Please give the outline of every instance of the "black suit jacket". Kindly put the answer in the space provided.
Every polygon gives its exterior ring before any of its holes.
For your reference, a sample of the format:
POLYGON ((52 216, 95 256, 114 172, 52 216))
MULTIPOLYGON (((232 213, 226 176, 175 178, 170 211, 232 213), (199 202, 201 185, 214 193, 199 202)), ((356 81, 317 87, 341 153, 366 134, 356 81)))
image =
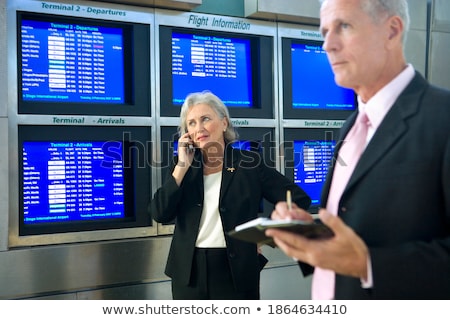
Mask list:
MULTIPOLYGON (((360 279, 336 275, 335 299, 450 299, 450 92, 433 87, 417 72, 414 78, 397 100, 380 125, 361 157, 348 183, 340 200, 338 214, 365 242, 369 248, 373 271, 374 285, 372 289, 362 289, 360 279)), ((322 203, 325 208, 333 172, 331 167, 323 190, 322 203)), ((354 113, 343 126, 340 138, 341 142, 357 118, 354 113)), ((335 150, 335 160, 339 148, 335 150)))
MULTIPOLYGON (((272 203, 286 200, 286 190, 292 190, 292 199, 299 207, 308 208, 310 204, 310 198, 298 186, 274 169, 265 165, 259 153, 234 149, 229 146, 226 150, 225 154, 219 203, 219 209, 225 235, 228 257, 236 289, 241 291, 259 289, 259 273, 262 268, 261 261, 265 259, 257 253, 256 244, 241 241, 228 237, 225 232, 232 230, 235 226, 253 219, 258 216, 261 201, 262 197, 272 203)), ((185 285, 189 283, 197 235, 204 201, 203 170, 201 158, 201 152, 197 150, 192 164, 179 187, 170 173, 162 186, 158 189, 150 203, 149 209, 155 221, 165 223, 175 220, 175 228, 165 271, 167 275, 185 285)), ((175 165, 178 159, 174 159, 175 165)))

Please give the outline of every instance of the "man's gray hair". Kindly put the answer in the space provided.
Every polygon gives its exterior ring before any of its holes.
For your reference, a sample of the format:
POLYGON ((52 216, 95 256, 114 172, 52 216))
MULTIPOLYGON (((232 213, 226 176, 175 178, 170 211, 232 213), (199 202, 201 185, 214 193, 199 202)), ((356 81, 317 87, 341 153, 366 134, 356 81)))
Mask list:
MULTIPOLYGON (((402 36, 403 43, 407 42, 406 41, 406 37, 410 26, 410 19, 408 5, 407 0, 360 0, 361 7, 368 15, 372 17, 373 21, 377 23, 377 22, 382 20, 382 18, 386 16, 390 17, 395 16, 399 16, 403 22, 404 26, 404 30, 402 36)), ((322 5, 329 0, 319 0, 320 4, 322 5)))

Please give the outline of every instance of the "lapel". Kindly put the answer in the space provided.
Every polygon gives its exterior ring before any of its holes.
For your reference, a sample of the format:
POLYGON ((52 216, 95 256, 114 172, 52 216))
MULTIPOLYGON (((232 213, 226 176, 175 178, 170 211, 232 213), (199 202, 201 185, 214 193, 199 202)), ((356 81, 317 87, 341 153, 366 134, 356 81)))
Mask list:
POLYGON ((389 112, 388 112, 363 153, 344 191, 344 195, 350 189, 374 166, 378 163, 379 159, 391 149, 395 147, 396 143, 403 135, 407 133, 408 129, 406 122, 408 118, 414 115, 418 112, 422 94, 428 84, 422 76, 417 74, 396 101, 389 112))
POLYGON ((227 144, 225 151, 224 160, 224 164, 222 174, 222 181, 220 199, 221 201, 223 196, 226 192, 236 174, 239 169, 239 165, 240 153, 239 155, 240 150, 236 150, 232 148, 231 144, 227 144))
POLYGON ((194 161, 190 168, 191 172, 191 175, 192 183, 195 187, 190 190, 190 192, 197 192, 197 199, 202 202, 203 201, 204 193, 203 171, 203 161, 202 154, 200 150, 196 149, 196 153, 194 157, 194 161))
MULTIPOLYGON (((227 190, 231 183, 238 169, 240 154, 239 155, 240 150, 236 150, 232 148, 230 143, 226 148, 224 156, 224 165, 222 171, 222 179, 220 195, 220 201, 227 190)), ((203 199, 204 194, 203 171, 203 161, 201 152, 198 152, 194 159, 194 164, 191 168, 191 173, 190 175, 195 187, 193 191, 197 192, 198 199, 203 199)))

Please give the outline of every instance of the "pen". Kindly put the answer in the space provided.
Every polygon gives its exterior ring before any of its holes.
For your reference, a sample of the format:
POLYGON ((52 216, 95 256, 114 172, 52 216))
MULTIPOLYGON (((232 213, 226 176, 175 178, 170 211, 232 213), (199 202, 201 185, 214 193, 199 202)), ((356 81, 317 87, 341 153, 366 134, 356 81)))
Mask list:
POLYGON ((289 190, 287 190, 286 195, 286 199, 289 212, 291 209, 292 211, 292 204, 291 191, 289 190))

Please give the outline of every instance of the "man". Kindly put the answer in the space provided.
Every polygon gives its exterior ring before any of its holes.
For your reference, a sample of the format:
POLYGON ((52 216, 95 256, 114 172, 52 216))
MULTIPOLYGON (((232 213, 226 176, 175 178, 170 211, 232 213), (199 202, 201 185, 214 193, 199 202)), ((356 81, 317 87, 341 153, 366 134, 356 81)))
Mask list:
MULTIPOLYGON (((292 233, 271 229, 266 232, 285 253, 298 261, 305 275, 313 272, 312 299, 450 299, 450 92, 432 86, 406 62, 403 50, 409 19, 406 0, 321 0, 320 29, 324 38, 324 45, 338 85, 354 89, 358 96, 358 112, 349 117, 341 130, 341 142, 336 149, 334 165, 330 168, 322 194, 322 208, 319 212, 320 219, 334 231, 335 236, 327 240, 310 240, 292 233), (357 139, 364 137, 362 151, 357 151, 357 139), (354 159, 360 153, 360 159, 354 159)), ((313 220, 307 212, 295 207, 289 211, 285 203, 277 205, 272 215, 273 219, 291 218, 313 220)))

